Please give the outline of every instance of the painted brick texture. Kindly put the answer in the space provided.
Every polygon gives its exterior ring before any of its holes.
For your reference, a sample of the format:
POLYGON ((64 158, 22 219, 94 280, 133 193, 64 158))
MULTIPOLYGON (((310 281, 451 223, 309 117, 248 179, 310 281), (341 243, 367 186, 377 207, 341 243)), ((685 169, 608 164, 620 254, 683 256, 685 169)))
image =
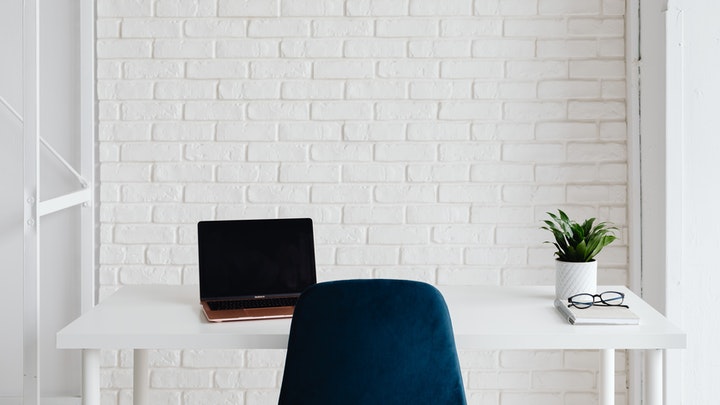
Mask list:
MULTIPOLYGON (((97 51, 100 187, 100 299, 124 284, 197 284, 196 221, 211 219, 308 216, 314 218, 319 279, 382 277, 417 279, 435 284, 553 284, 553 256, 539 222, 546 212, 560 207, 577 217, 592 216, 617 223, 622 229, 621 239, 600 255, 599 283, 627 284, 628 274, 626 236, 628 152, 625 113, 624 0, 248 0, 98 0, 97 51)), ((276 403, 284 358, 284 351, 174 350, 152 352, 150 381, 154 403, 180 405, 218 403, 257 405, 276 403)), ((529 352, 462 352, 461 357, 469 404, 485 405, 597 403, 597 352, 529 352)), ((103 352, 102 404, 131 404, 131 352, 103 352)), ((627 403, 625 353, 617 353, 617 402, 627 403)))

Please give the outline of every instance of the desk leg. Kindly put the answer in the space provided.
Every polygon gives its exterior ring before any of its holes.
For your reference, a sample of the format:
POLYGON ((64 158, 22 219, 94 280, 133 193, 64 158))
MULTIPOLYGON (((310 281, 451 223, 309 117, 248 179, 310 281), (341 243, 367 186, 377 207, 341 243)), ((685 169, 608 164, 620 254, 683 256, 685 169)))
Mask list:
POLYGON ((599 383, 599 405, 614 405, 614 383, 615 361, 615 353, 614 349, 604 349, 600 351, 601 357, 599 383))
POLYGON ((100 405, 100 349, 84 349, 82 352, 82 372, 83 376, 82 389, 82 405, 100 405))
POLYGON ((149 381, 148 358, 148 349, 134 349, 133 370, 133 405, 145 405, 149 404, 149 381))
POLYGON ((645 399, 644 403, 650 405, 662 405, 663 401, 663 351, 660 349, 645 350, 645 373, 646 377, 645 386, 645 399))

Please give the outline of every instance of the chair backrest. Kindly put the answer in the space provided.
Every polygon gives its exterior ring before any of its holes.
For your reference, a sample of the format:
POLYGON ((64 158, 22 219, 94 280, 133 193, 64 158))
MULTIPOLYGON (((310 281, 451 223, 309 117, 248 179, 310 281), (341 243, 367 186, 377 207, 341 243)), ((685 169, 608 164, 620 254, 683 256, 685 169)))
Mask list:
POLYGON ((438 290, 429 284, 413 281, 372 279, 368 280, 349 280, 319 283, 307 289, 300 297, 293 316, 279 401, 279 405, 298 404, 326 405, 333 404, 410 404, 457 405, 466 403, 460 368, 449 314, 444 299, 438 290))

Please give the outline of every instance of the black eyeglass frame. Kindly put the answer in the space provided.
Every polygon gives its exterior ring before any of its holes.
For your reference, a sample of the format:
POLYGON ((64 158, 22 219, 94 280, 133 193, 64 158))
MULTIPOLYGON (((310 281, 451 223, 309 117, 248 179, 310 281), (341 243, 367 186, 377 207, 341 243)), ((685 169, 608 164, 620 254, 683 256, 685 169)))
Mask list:
POLYGON ((605 291, 599 294, 581 293, 568 297, 568 307, 574 307, 580 309, 586 309, 595 306, 608 306, 628 308, 630 306, 624 304, 625 293, 616 291, 605 291), (614 299, 619 299, 620 303, 607 302, 611 299, 605 299, 601 296, 611 293, 616 295, 619 297, 614 299), (591 298, 593 302, 578 302, 574 299, 581 296, 586 296, 591 298), (597 297, 599 301, 596 300, 597 297))

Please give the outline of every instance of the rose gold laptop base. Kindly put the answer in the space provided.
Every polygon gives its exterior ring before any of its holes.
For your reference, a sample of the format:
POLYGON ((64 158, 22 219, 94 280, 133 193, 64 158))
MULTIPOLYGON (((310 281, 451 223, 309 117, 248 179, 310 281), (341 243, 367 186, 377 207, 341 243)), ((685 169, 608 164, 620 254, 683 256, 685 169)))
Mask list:
POLYGON ((265 308, 240 309, 226 310, 211 310, 206 302, 202 302, 203 312, 208 321, 213 322, 240 321, 248 320, 269 319, 288 318, 292 317, 294 310, 294 306, 289 306, 265 308))

